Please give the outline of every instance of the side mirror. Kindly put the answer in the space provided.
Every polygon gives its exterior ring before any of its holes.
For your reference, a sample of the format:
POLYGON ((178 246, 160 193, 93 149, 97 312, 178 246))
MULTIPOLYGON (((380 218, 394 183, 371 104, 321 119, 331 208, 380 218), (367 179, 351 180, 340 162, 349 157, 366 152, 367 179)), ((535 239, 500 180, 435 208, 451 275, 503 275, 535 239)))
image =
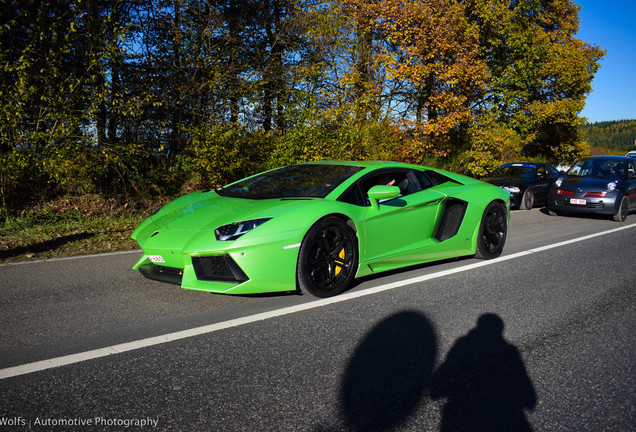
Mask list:
POLYGON ((371 206, 374 209, 379 209, 379 201, 391 199, 395 198, 399 196, 401 192, 399 187, 395 186, 383 185, 376 185, 371 188, 367 193, 370 200, 371 206))

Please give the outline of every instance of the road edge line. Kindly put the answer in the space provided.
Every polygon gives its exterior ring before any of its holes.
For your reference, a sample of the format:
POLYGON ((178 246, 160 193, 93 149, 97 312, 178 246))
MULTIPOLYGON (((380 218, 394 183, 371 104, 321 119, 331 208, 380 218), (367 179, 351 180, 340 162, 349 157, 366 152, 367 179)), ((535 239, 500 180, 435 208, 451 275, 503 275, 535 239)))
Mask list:
POLYGON ((569 240, 508 255, 503 256, 490 260, 481 261, 456 268, 388 283, 380 286, 342 294, 334 297, 309 302, 301 304, 194 328, 110 346, 102 348, 0 369, 0 380, 60 367, 149 347, 202 335, 257 322, 346 301, 385 291, 479 268, 565 246, 609 234, 636 227, 636 223, 569 240))

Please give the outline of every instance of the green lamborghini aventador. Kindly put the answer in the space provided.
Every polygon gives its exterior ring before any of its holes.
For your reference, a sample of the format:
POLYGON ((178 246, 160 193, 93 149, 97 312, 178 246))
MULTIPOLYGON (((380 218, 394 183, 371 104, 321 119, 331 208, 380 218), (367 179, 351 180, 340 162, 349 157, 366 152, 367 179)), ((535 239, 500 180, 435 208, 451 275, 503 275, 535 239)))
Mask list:
POLYGON ((499 257, 505 244, 509 214, 509 195, 507 191, 474 179, 442 170, 394 162, 314 162, 287 166, 258 174, 217 189, 193 193, 175 200, 144 221, 132 234, 145 253, 134 268, 148 278, 180 284, 182 288, 228 294, 243 294, 298 290, 320 297, 333 296, 346 290, 355 278, 417 264, 454 257, 474 255, 486 259, 499 257))

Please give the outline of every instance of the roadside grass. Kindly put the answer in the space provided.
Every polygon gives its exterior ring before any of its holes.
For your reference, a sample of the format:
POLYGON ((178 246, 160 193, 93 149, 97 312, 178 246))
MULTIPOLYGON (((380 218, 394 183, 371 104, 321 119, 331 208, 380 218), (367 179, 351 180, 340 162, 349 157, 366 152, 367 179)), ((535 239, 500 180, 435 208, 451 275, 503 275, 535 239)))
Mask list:
POLYGON ((107 198, 97 195, 86 195, 61 198, 23 210, 19 215, 0 222, 0 263, 15 262, 35 260, 136 249, 138 245, 130 237, 137 225, 161 206, 166 201, 140 201, 133 203, 122 203, 113 198, 107 198))

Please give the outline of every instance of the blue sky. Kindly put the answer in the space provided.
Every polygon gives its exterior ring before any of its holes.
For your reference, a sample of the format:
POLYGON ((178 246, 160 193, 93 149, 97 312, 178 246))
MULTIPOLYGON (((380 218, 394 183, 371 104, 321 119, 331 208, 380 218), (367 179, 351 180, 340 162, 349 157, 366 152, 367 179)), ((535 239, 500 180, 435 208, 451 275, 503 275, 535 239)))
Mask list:
POLYGON ((609 120, 636 119, 636 0, 573 0, 582 8, 579 13, 580 21, 580 30, 576 37, 586 42, 600 46, 607 51, 606 55, 601 61, 601 68, 597 73, 593 81, 593 91, 588 96, 585 107, 581 115, 588 118, 590 123, 609 120))

